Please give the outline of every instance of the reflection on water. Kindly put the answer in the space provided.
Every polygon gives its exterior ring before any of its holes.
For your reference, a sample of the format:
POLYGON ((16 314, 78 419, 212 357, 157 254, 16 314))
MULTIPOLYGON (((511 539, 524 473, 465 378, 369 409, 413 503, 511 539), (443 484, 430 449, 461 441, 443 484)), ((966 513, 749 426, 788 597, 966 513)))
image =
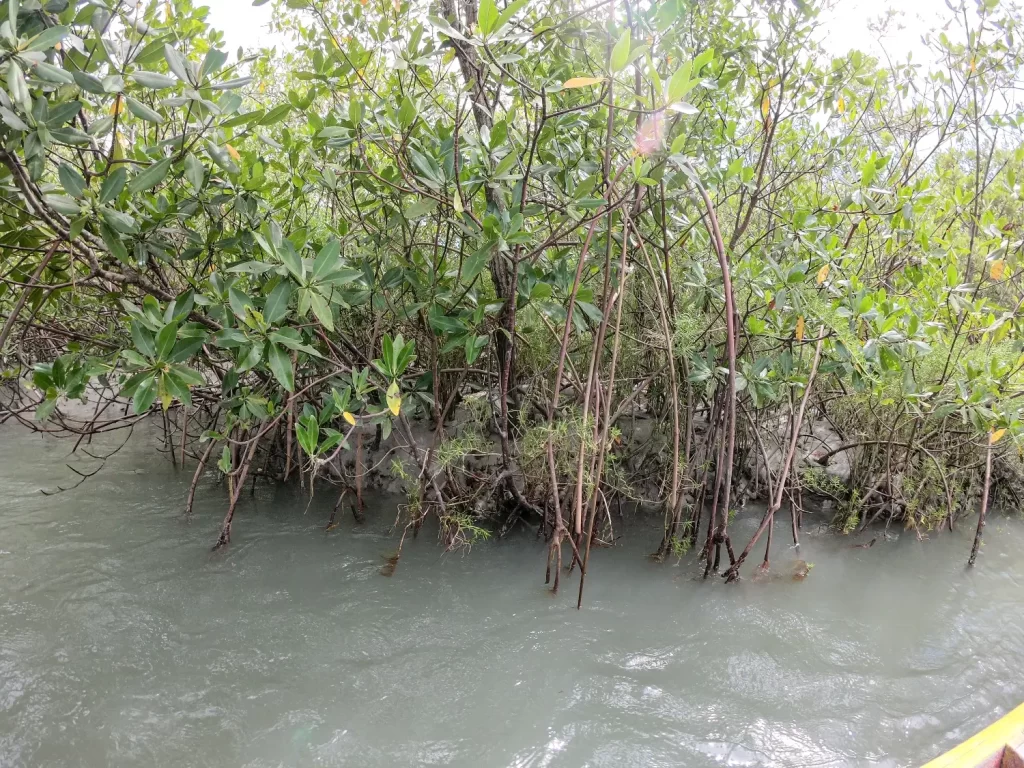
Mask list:
MULTIPOLYGON (((965 572, 970 532, 936 535, 924 543, 893 530, 870 549, 850 549, 851 540, 807 531, 799 555, 781 545, 772 560, 779 573, 799 559, 813 566, 801 582, 786 578, 728 585, 699 582, 693 562, 661 567, 645 560, 658 535, 642 525, 622 525, 623 546, 594 552, 583 612, 575 611, 571 576, 564 594, 553 599, 543 587, 544 548, 525 532, 461 555, 443 555, 428 535, 408 545, 393 579, 379 576, 380 557, 395 547, 385 528, 394 520, 393 506, 380 499, 362 527, 347 519, 327 536, 322 532, 333 501, 326 493, 312 501, 292 490, 260 488, 238 513, 231 548, 223 555, 209 552, 223 511, 224 492, 205 482, 191 525, 179 516, 190 477, 165 464, 139 439, 78 490, 48 498, 38 491, 75 479, 63 466, 69 445, 4 430, 0 443, 0 766, 517 766, 914 766, 949 747, 1024 699, 1024 563, 1024 524, 999 518, 989 525, 978 568, 965 572)), ((749 536, 758 521, 743 516, 735 523, 737 541, 749 536)), ((775 542, 785 542, 787 521, 776 530, 775 542)))

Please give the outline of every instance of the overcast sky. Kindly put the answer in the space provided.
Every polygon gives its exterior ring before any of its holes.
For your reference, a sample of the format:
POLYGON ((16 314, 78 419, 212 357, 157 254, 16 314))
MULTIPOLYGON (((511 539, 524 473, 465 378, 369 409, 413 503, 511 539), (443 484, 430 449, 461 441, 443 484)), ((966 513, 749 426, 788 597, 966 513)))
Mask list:
MULTIPOLYGON (((895 7, 900 14, 902 29, 897 30, 883 42, 891 55, 901 58, 906 51, 913 50, 918 57, 923 51, 920 41, 921 34, 935 25, 937 19, 948 13, 943 0, 914 0, 896 3, 891 0, 840 0, 836 8, 824 18, 824 44, 835 54, 844 53, 851 48, 857 48, 866 52, 879 53, 879 42, 868 26, 868 20, 883 14, 889 7, 895 7)), ((271 3, 254 8, 249 0, 209 0, 205 3, 211 8, 209 19, 213 26, 225 32, 228 50, 232 52, 240 45, 247 47, 269 46, 281 41, 267 31, 267 25, 271 16, 271 3)))

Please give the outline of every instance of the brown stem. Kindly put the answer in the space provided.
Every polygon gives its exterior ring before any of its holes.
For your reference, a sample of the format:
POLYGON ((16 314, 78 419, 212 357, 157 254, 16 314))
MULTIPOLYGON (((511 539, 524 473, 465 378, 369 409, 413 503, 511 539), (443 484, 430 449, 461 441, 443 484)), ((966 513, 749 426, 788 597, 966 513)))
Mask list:
POLYGON ((737 580, 740 567, 765 530, 772 522, 775 513, 781 506, 793 460, 806 407, 820 360, 822 347, 825 337, 825 327, 821 326, 810 373, 792 428, 789 445, 775 488, 775 495, 757 530, 739 557, 726 572, 725 576, 728 582, 737 580))
POLYGON ((974 567, 981 543, 983 532, 986 522, 986 518, 989 496, 991 478, 992 458, 992 444, 990 436, 986 451, 986 457, 985 474, 979 519, 968 563, 968 567, 974 567))
MULTIPOLYGON (((618 354, 620 349, 622 309, 625 302, 624 292, 627 273, 626 266, 626 258, 629 236, 628 217, 627 224, 624 228, 622 254, 619 265, 619 282, 616 294, 618 298, 612 355, 608 384, 604 398, 604 410, 601 436, 595 448, 597 455, 597 464, 594 474, 593 489, 589 506, 588 523, 584 556, 582 561, 577 606, 578 611, 582 605, 583 588, 589 560, 597 511, 596 504, 601 482, 611 421, 611 403, 614 391, 618 354)), ((608 314, 611 307, 607 307, 604 313, 608 314)))
MULTIPOLYGON (((213 548, 214 551, 223 548, 230 542, 231 528, 238 500, 242 489, 252 460, 255 454, 262 433, 259 433, 252 441, 238 471, 238 477, 231 494, 228 510, 223 521, 218 539, 213 548)), ((234 472, 228 477, 231 478, 234 472)))
POLYGON ((722 274, 725 303, 728 369, 727 384, 727 397, 725 405, 725 438, 727 442, 724 460, 724 483, 722 505, 722 521, 719 533, 714 537, 719 541, 725 542, 731 558, 731 545, 728 539, 728 524, 735 446, 736 424, 736 350, 735 303, 731 280, 731 273, 724 242, 713 203, 703 185, 695 179, 695 183, 706 207, 708 214, 709 233, 712 237, 722 274))
POLYGON ((0 334, 0 350, 2 350, 7 339, 13 329, 14 325, 35 285, 44 270, 58 249, 59 241, 55 241, 50 247, 37 267, 8 317, 0 334))
POLYGON ((195 494, 198 482, 204 471, 208 460, 217 441, 211 439, 199 462, 190 485, 185 510, 185 517, 191 517, 195 494))

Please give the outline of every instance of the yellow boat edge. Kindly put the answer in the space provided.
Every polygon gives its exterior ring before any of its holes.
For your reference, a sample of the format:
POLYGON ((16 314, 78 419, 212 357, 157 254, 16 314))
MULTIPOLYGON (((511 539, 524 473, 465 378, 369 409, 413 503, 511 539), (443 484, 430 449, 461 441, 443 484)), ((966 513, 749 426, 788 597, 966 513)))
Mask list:
POLYGON ((1021 754, 1024 750, 1024 703, 998 720, 944 754, 921 767, 924 768, 1015 768, 1019 765, 1024 765, 1020 760, 1021 754), (1002 758, 1007 746, 1016 752, 1017 762, 1007 762, 1002 758))

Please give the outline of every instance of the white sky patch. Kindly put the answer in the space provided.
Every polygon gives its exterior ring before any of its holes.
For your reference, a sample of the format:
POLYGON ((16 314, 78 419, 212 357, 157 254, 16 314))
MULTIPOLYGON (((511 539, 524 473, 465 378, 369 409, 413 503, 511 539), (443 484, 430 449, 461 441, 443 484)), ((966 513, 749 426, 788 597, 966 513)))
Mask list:
POLYGON ((211 9, 207 21, 215 28, 224 32, 227 52, 233 53, 241 46, 247 49, 266 47, 281 46, 283 38, 270 32, 268 26, 272 16, 272 3, 268 2, 264 6, 252 7, 252 0, 208 0, 204 4, 211 9))
POLYGON ((833 8, 821 14, 823 41, 826 50, 838 57, 853 48, 872 55, 881 56, 884 50, 893 61, 904 61, 908 52, 913 52, 913 61, 924 64, 932 63, 931 56, 921 39, 924 34, 937 28, 951 17, 951 13, 943 0, 914 0, 910 2, 896 3, 889 0, 838 0, 833 8), (891 9, 896 10, 896 16, 888 25, 882 38, 872 27, 873 23, 891 9))
MULTIPOLYGON (((922 34, 937 27, 950 13, 943 0, 915 0, 911 2, 896 3, 891 0, 837 0, 835 7, 821 13, 822 41, 826 49, 835 56, 842 55, 852 48, 874 55, 881 55, 883 46, 893 60, 904 60, 908 51, 913 52, 915 61, 927 64, 928 52, 921 42, 922 34), (871 23, 891 8, 896 8, 897 17, 881 39, 871 28, 871 23)), ((208 19, 212 26, 224 32, 228 51, 233 53, 240 45, 246 48, 278 46, 280 51, 286 39, 270 32, 268 27, 272 14, 272 3, 253 8, 251 0, 206 0, 210 13, 208 19)))

